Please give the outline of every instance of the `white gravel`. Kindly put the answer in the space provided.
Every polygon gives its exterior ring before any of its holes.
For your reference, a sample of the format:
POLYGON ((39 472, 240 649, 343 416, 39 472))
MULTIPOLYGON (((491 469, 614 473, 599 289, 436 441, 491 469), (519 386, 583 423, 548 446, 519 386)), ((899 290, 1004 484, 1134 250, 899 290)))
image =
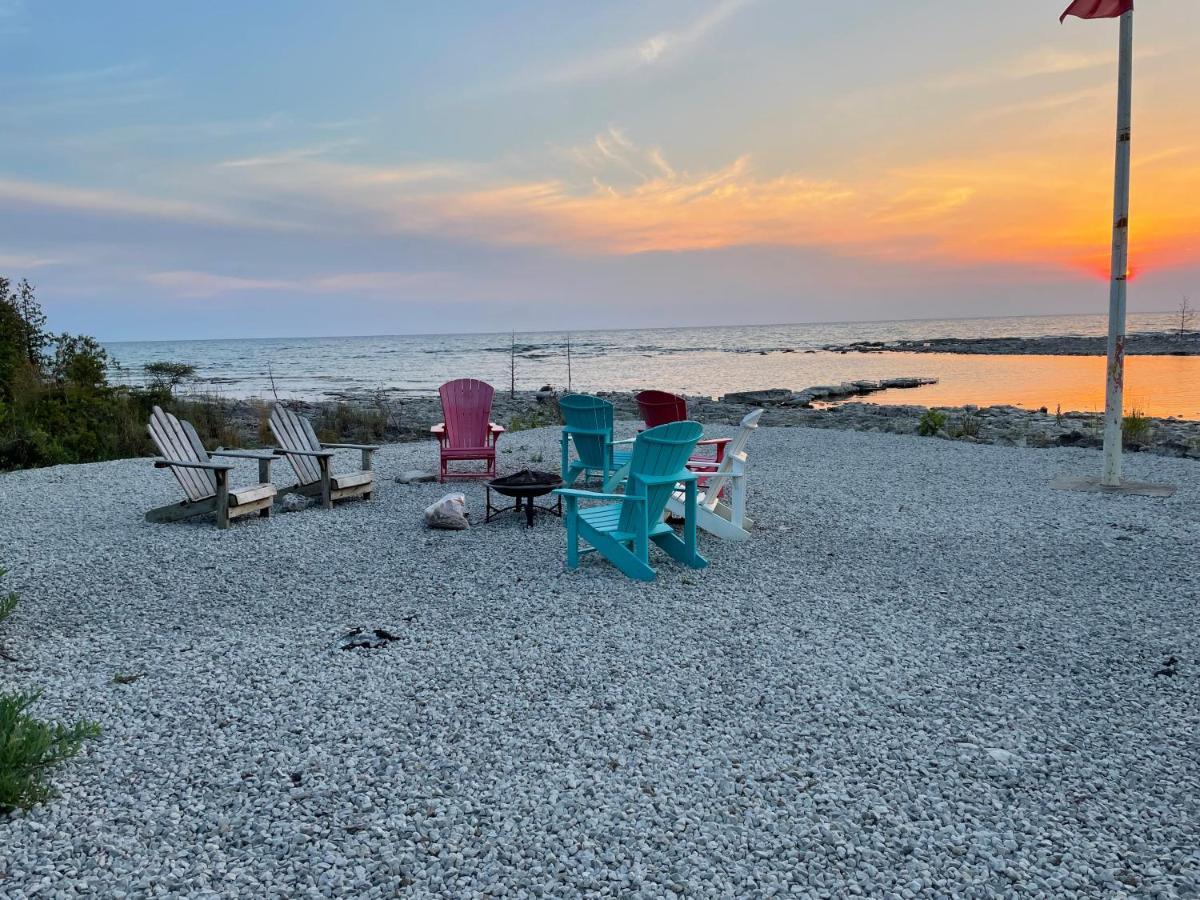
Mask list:
MULTIPOLYGON (((105 734, 56 777, 62 798, 0 824, 0 895, 209 896, 580 895, 801 896, 1197 896, 1200 881, 1200 466, 1190 461, 1133 455, 1128 476, 1179 485, 1168 500, 1051 491, 1052 476, 1096 472, 1096 451, 998 448, 882 434, 763 427, 753 438, 752 512, 761 529, 746 545, 701 538, 710 568, 683 571, 661 557, 656 584, 634 584, 594 557, 566 576, 560 522, 546 517, 530 532, 516 515, 463 533, 427 533, 420 511, 445 490, 440 484, 396 485, 395 474, 436 464, 433 444, 392 445, 380 453, 377 501, 240 522, 224 533, 207 524, 148 525, 141 513, 178 496, 173 480, 143 459, 0 475, 0 558, 24 600, 6 632, 20 663, 0 663, 0 686, 42 687, 44 715, 97 718, 105 734), (354 625, 385 629, 398 638, 376 651, 330 649, 354 625), (114 684, 113 675, 142 672, 133 684, 114 684), (1154 676, 1173 655, 1177 674, 1154 676)), ((500 467, 556 466, 556 431, 507 434, 500 467)), ((473 513, 482 519, 482 486, 466 486, 473 513)))

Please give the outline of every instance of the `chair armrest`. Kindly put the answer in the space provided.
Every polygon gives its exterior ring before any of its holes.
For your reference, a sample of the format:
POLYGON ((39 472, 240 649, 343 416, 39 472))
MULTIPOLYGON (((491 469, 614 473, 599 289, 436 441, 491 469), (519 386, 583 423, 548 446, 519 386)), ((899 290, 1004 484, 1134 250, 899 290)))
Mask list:
POLYGON ((688 481, 696 481, 699 476, 695 473, 690 472, 685 474, 679 474, 660 476, 637 476, 637 480, 642 483, 649 485, 661 485, 681 483, 688 481))
POLYGON ((634 443, 636 440, 636 438, 629 438, 627 439, 615 440, 608 442, 613 445, 634 443))
POLYGON ((697 446, 725 446, 733 440, 732 438, 713 438, 711 439, 702 439, 697 442, 697 446))
POLYGON ((502 433, 506 431, 505 427, 493 422, 489 422, 489 429, 494 433, 502 433))
POLYGON ((277 448, 274 452, 278 455, 293 455, 306 456, 320 458, 330 458, 335 455, 333 451, 329 450, 312 451, 308 450, 297 450, 282 448, 277 448))
POLYGON ((557 495, 573 497, 580 499, 607 500, 629 500, 637 502, 644 502, 645 498, 637 495, 615 494, 604 493, 568 488, 560 488, 553 491, 557 495))
POLYGON ((197 469, 202 469, 214 471, 228 471, 236 468, 232 464, 220 463, 183 461, 163 458, 156 458, 154 461, 155 468, 177 467, 197 469))
POLYGON ((445 433, 445 423, 438 423, 430 428, 431 433, 441 435, 445 433))
POLYGON ((382 448, 380 445, 369 445, 341 443, 322 443, 323 449, 344 449, 368 451, 376 451, 382 448))
POLYGON ((261 460, 269 460, 273 461, 279 456, 273 451, 256 451, 218 449, 211 452, 209 456, 215 456, 261 460))

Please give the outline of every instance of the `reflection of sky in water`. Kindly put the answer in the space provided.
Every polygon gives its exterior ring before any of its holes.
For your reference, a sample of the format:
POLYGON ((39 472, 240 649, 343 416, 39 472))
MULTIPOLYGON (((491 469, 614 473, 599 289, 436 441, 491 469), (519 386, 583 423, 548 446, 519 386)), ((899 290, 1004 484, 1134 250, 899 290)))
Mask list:
MULTIPOLYGON (((588 332, 571 335, 572 386, 578 390, 625 390, 651 387, 698 395, 717 395, 732 390, 803 386, 904 375, 927 375, 941 378, 939 385, 875 396, 879 401, 941 405, 1010 403, 1016 405, 1090 411, 1103 408, 1103 359, 1099 357, 1016 357, 939 354, 840 354, 803 352, 831 343, 947 337, 995 337, 1106 333, 1104 316, 1056 317, 588 332)), ((120 343, 108 346, 111 354, 126 370, 114 380, 138 380, 143 363, 161 358, 195 364, 208 390, 230 396, 269 395, 272 376, 280 396, 318 397, 342 391, 390 390, 431 392, 446 379, 471 375, 505 388, 509 383, 509 334, 301 338, 120 343)), ((1126 402, 1150 414, 1200 418, 1200 357, 1129 357, 1126 402)), ((517 334, 517 387, 521 389, 567 385, 566 333, 517 334)), ((1171 315, 1130 315, 1129 330, 1168 330, 1171 315)))

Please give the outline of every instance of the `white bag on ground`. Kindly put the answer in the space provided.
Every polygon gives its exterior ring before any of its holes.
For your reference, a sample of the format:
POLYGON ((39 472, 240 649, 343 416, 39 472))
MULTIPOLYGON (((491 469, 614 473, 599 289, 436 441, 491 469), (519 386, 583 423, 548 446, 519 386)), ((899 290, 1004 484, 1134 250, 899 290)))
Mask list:
POLYGON ((431 528, 462 530, 469 528, 468 513, 465 494, 459 492, 453 492, 444 496, 424 510, 424 517, 426 525, 431 528))

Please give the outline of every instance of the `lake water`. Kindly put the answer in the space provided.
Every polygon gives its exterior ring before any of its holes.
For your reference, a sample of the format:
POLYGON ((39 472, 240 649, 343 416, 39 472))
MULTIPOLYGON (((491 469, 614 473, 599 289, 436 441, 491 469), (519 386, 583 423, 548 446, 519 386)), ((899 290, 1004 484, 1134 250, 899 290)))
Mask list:
MULTIPOLYGON (((566 332, 517 333, 515 376, 517 389, 536 389, 545 384, 585 391, 655 388, 687 394, 717 396, 731 390, 786 388, 906 375, 938 377, 938 385, 872 395, 873 402, 935 405, 1000 404, 1091 411, 1103 409, 1103 357, 983 356, 948 354, 842 354, 819 351, 820 346, 866 340, 1106 334, 1103 315, 826 324, 593 331, 572 333, 569 374, 566 332)), ((446 334, 437 335, 134 342, 108 343, 107 350, 123 369, 114 379, 139 382, 142 364, 157 359, 194 364, 200 377, 198 389, 231 397, 271 396, 273 381, 278 396, 310 399, 376 391, 428 394, 449 378, 475 376, 504 389, 510 385, 510 334, 446 334)), ((1149 414, 1200 419, 1200 357, 1129 357, 1125 402, 1149 414)), ((1129 332, 1170 330, 1170 314, 1130 315, 1129 332)))

